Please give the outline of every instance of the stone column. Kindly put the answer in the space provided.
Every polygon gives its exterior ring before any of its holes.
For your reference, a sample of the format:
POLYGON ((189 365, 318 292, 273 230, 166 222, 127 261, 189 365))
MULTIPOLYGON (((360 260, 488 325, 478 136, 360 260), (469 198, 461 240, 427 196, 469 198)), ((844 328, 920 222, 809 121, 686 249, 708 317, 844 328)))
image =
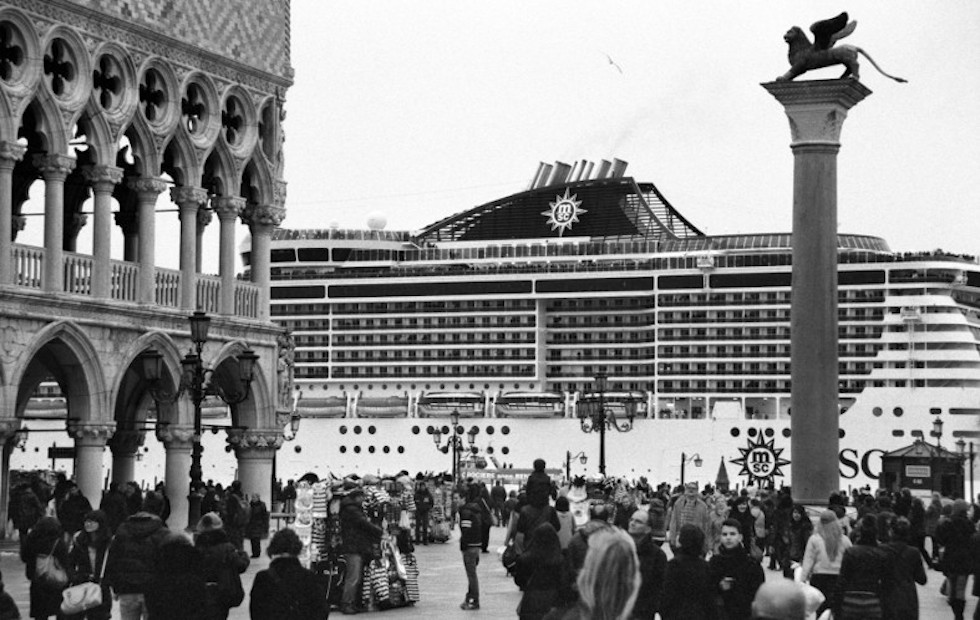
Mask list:
POLYGON ((180 308, 190 313, 197 309, 196 296, 197 275, 199 271, 197 254, 198 250, 198 214, 201 207, 206 205, 208 197, 207 191, 201 188, 180 186, 171 188, 171 200, 178 205, 180 221, 180 253, 181 287, 180 308))
POLYGON ((219 219, 220 227, 219 272, 221 284, 218 313, 225 316, 231 316, 235 314, 235 224, 245 205, 245 199, 240 197, 222 196, 212 198, 212 207, 219 219))
POLYGON ((839 489, 839 421, 837 277, 837 156, 841 128, 848 110, 872 92, 856 80, 773 81, 762 86, 784 106, 790 124, 794 157, 792 298, 791 311, 791 415, 792 485, 794 498, 802 503, 825 505, 830 493, 839 489))
POLYGON ((213 211, 206 209, 200 209, 197 214, 197 230, 195 246, 195 252, 196 260, 195 269, 198 274, 203 272, 202 262, 203 250, 203 236, 206 228, 211 222, 213 218, 213 211))
POLYGON ((281 224, 285 215, 285 208, 270 205, 251 205, 245 209, 242 220, 249 225, 251 236, 250 269, 251 281, 258 286, 260 293, 258 319, 269 320, 270 260, 272 231, 281 224))
POLYGON ((26 151, 26 147, 12 142, 0 141, 0 286, 13 283, 13 258, 12 253, 13 237, 13 204, 12 173, 16 163, 22 159, 26 151))
POLYGON ((92 277, 92 297, 106 299, 111 298, 111 239, 112 225, 111 198, 116 185, 123 180, 123 169, 112 166, 98 165, 86 167, 83 174, 92 187, 94 194, 93 266, 92 277))
POLYGON ((81 492, 90 502, 93 506, 97 506, 101 501, 103 486, 103 456, 107 442, 115 430, 115 422, 101 422, 95 423, 75 422, 69 424, 68 433, 75 441, 75 479, 81 492))
POLYGON ((74 169, 76 162, 75 158, 62 155, 35 154, 32 162, 41 173, 45 183, 44 226, 44 242, 45 248, 43 290, 47 292, 60 292, 64 290, 64 252, 63 248, 64 218, 64 186, 67 175, 74 169))
POLYGON ((22 424, 19 418, 1 418, 0 423, 0 460, 0 497, 0 538, 6 538, 6 524, 8 519, 10 492, 10 478, 9 473, 10 455, 16 444, 15 434, 22 424))
POLYGON ((123 483, 135 480, 135 458, 137 450, 145 443, 145 432, 129 429, 120 429, 114 433, 108 444, 113 455, 111 477, 111 482, 123 483))
POLYGON ((120 227, 124 238, 123 251, 123 260, 127 262, 136 262, 138 259, 138 227, 136 215, 134 211, 119 211, 115 213, 114 218, 116 225, 120 227))
POLYGON ((169 425, 157 432, 157 438, 164 444, 166 452, 165 475, 166 493, 171 505, 171 516, 168 523, 171 529, 176 531, 181 529, 190 530, 196 527, 196 523, 188 524, 190 481, 188 473, 191 466, 191 453, 194 435, 194 428, 188 427, 169 425))
POLYGON ((276 452, 283 444, 284 440, 281 429, 229 430, 228 443, 234 448, 238 462, 238 478, 242 484, 243 491, 249 495, 257 493, 268 506, 272 506, 271 499, 273 464, 276 452))
POLYGON ((138 287, 138 302, 146 304, 155 304, 155 208, 158 195, 167 189, 167 184, 159 179, 143 177, 129 180, 130 187, 137 193, 137 206, 139 234, 138 251, 138 260, 140 269, 138 287))

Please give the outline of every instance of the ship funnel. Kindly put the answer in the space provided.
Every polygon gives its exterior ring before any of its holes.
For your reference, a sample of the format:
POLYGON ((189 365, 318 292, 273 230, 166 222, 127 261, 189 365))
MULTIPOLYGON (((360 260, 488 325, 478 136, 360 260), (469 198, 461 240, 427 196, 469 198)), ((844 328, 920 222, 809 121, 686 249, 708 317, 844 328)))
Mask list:
POLYGON ((583 172, 582 171, 581 179, 584 180, 590 179, 594 167, 594 163, 590 161, 591 162, 587 162, 583 172))
POLYGON ((532 178, 528 187, 529 190, 536 188, 539 184, 542 173, 547 165, 547 164, 543 162, 539 162, 538 168, 532 178))
POLYGON ((610 178, 620 178, 624 176, 628 163, 617 158, 613 160, 612 167, 611 171, 609 175, 610 178))
POLYGON ((535 179, 532 189, 545 186, 552 173, 553 167, 551 164, 544 163, 542 162, 539 168, 539 172, 535 179))
POLYGON ((595 179, 602 179, 606 178, 612 164, 607 160, 604 159, 600 161, 595 177, 595 179))
POLYGON ((577 160, 574 164, 568 177, 568 182, 574 182, 578 180, 577 178, 581 171, 581 166, 582 162, 577 160))
POLYGON ((561 184, 566 182, 571 171, 571 165, 561 162, 556 162, 550 179, 547 185, 552 185, 561 184))

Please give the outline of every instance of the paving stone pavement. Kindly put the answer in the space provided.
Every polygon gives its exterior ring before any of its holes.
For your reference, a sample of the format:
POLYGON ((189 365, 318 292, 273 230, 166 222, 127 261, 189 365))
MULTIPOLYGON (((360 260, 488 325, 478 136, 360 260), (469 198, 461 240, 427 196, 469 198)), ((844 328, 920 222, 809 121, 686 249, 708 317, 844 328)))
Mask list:
MULTIPOLYGON (((422 618, 437 620, 476 618, 515 618, 520 593, 501 565, 496 550, 503 542, 504 528, 493 528, 491 535, 491 553, 482 555, 478 570, 481 594, 481 609, 477 611, 463 611, 458 608, 466 590, 466 580, 458 544, 458 530, 448 543, 417 546, 416 553, 420 570, 420 602, 410 607, 359 614, 357 618, 393 619, 422 618)), ((23 618, 28 618, 28 583, 14 543, 0 544, 0 564, 6 589, 19 605, 23 618)), ((943 578, 939 572, 928 570, 928 584, 918 587, 921 620, 936 620, 953 617, 944 597, 938 593, 943 578)), ((269 558, 264 556, 253 561, 242 579, 247 594, 250 590, 255 574, 268 566, 269 558)), ((230 611, 229 620, 248 620, 248 597, 241 606, 230 611)), ((965 617, 971 618, 977 603, 977 598, 969 596, 965 617)), ((766 570, 767 579, 781 578, 778 572, 766 570)), ((335 609, 330 616, 338 618, 343 616, 335 609)), ((119 619, 118 610, 114 609, 112 619, 119 619)))

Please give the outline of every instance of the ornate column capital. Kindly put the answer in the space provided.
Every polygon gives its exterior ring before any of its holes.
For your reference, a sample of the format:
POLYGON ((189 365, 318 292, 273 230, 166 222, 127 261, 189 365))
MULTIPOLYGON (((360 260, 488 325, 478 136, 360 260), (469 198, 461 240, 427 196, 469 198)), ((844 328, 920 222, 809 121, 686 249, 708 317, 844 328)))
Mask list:
POLYGON ((165 191, 169 185, 161 180, 156 178, 146 177, 140 177, 138 178, 131 178, 127 180, 128 187, 142 196, 145 195, 152 195, 154 198, 165 191))
POLYGON ((176 186, 171 188, 170 192, 172 201, 179 206, 190 205, 199 208, 207 204, 208 196, 207 190, 198 187, 186 186, 176 186))
POLYGON ((80 422, 74 421, 68 423, 68 430, 69 436, 76 440, 76 444, 92 446, 105 446, 109 439, 114 434, 116 427, 115 422, 80 422))
POLYGON ((214 196, 211 201, 212 209, 218 216, 220 220, 232 220, 239 217, 246 205, 246 201, 243 197, 233 196, 214 196))
POLYGON ((273 202, 275 206, 285 208, 286 193, 287 185, 286 181, 277 179, 273 183, 273 202))
POLYGON ((112 192, 115 187, 123 180, 123 169, 114 166, 102 165, 90 165, 82 168, 82 173, 84 177, 92 186, 96 192, 112 192))
POLYGON ((241 215, 243 223, 248 225, 257 232, 262 232, 263 229, 269 230, 280 225, 285 217, 285 208, 280 206, 251 204, 246 206, 243 210, 241 215))
POLYGON ((197 225, 199 230, 203 230, 205 228, 210 224, 213 218, 213 214, 212 211, 204 209, 199 209, 197 213, 197 225))
POLYGON ((122 429, 116 431, 108 441, 108 444, 113 454, 117 456, 132 456, 145 441, 145 432, 136 430, 126 429, 122 429))
POLYGON ((21 427, 21 420, 18 418, 2 418, 0 421, 0 445, 2 445, 9 441, 21 427))
POLYGON ((228 443, 234 448, 236 455, 240 457, 250 454, 260 457, 272 453, 283 445, 284 441, 282 429, 232 429, 228 431, 228 443))
POLYGON ((35 154, 32 161, 34 165, 42 174, 44 180, 59 180, 63 181, 75 168, 76 164, 76 159, 70 156, 54 154, 35 154))
POLYGON ((779 81, 761 85, 782 104, 789 120, 792 138, 791 147, 810 145, 839 146, 841 129, 848 110, 871 94, 870 90, 855 79, 837 79, 833 80, 779 81))
POLYGON ((0 141, 0 167, 8 167, 12 168, 16 162, 22 160, 27 150, 26 146, 14 142, 4 141, 0 141))
POLYGON ((194 427, 174 425, 170 425, 162 426, 157 430, 156 435, 157 439, 163 443, 166 449, 178 448, 189 449, 192 447, 194 438, 194 427))

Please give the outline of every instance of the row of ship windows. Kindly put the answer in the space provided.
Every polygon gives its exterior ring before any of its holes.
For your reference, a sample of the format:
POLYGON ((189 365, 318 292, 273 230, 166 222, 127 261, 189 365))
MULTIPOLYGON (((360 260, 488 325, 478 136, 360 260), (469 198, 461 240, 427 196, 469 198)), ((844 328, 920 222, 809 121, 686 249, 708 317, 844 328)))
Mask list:
MULTIPOLYGON (((775 310, 746 310, 716 311, 703 310, 670 312, 661 312, 657 317, 657 324, 692 323, 710 323, 733 322, 741 323, 752 322, 777 321, 790 321, 790 308, 775 310)), ((840 307, 838 311, 838 321, 880 321, 884 316, 884 311, 879 308, 856 308, 840 307)), ((900 312, 896 307, 894 313, 900 312)))
MULTIPOLYGON (((790 339, 790 326, 774 326, 772 327, 730 328, 662 329, 658 330, 658 340, 663 341, 692 340, 786 340, 790 339)), ((839 338, 846 339, 868 339, 880 337, 882 326, 864 326, 840 325, 838 330, 839 338)), ((894 331, 905 331, 900 328, 894 331)), ((946 331, 944 330, 929 330, 933 331, 946 331)))
MULTIPOLYGON (((656 303, 661 307, 697 306, 762 305, 791 304, 791 292, 788 290, 763 292, 712 292, 694 291, 682 293, 658 294, 656 303)), ((838 289, 838 303, 869 302, 883 302, 885 298, 885 291, 878 289, 872 290, 838 289)))
MULTIPOLYGON (((334 351, 332 360, 338 363, 349 361, 387 361, 391 362, 421 360, 492 360, 511 359, 534 360, 534 349, 527 348, 519 349, 477 349, 464 351, 440 349, 381 351, 334 351)), ((297 362, 304 361, 315 361, 316 357, 309 356, 302 359, 298 353, 296 357, 297 362)), ((327 359, 327 351, 317 351, 312 353, 322 354, 319 359, 327 359)))

